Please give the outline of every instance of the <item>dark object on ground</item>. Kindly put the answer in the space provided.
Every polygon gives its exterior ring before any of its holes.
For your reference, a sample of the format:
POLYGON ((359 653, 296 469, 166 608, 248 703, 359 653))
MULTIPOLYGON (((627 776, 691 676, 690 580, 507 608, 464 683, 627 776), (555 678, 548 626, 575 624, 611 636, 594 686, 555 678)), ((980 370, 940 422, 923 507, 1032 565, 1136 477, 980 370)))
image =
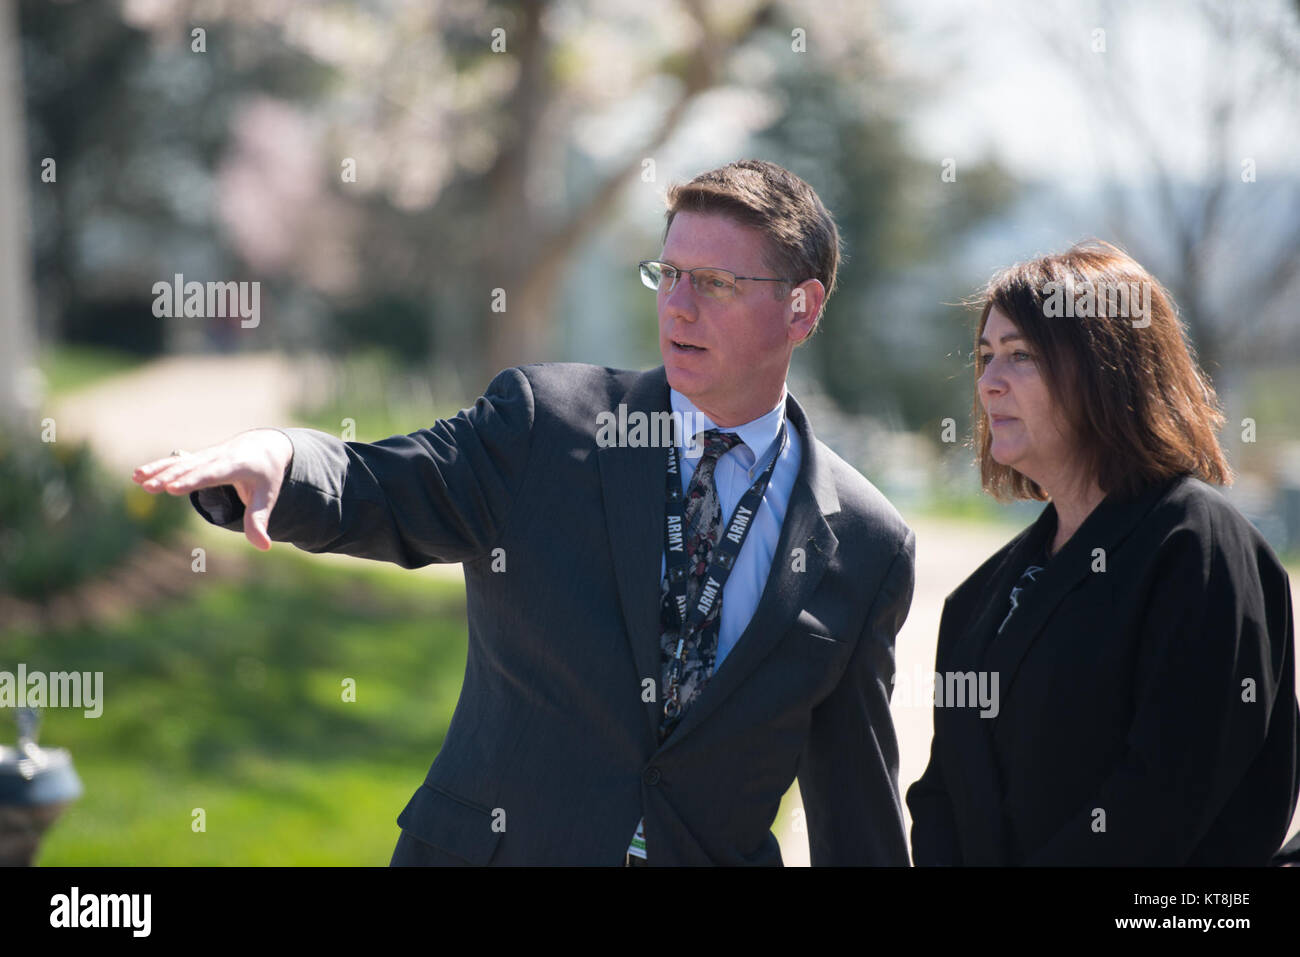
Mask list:
POLYGON ((82 794, 82 785, 73 768, 70 754, 64 749, 45 749, 36 744, 36 730, 39 720, 34 709, 18 709, 19 736, 17 749, 0 745, 0 866, 29 866, 33 863, 43 834, 69 804, 82 794))

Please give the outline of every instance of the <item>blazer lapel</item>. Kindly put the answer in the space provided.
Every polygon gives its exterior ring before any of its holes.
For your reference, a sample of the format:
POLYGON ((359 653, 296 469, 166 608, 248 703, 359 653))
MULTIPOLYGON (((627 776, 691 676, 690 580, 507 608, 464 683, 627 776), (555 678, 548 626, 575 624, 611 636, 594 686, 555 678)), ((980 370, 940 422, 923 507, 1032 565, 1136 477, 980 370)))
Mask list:
MULTIPOLYGON (((727 657, 686 711, 676 729, 662 747, 668 749, 681 741, 731 694, 778 643, 815 590, 839 542, 825 517, 841 510, 831 471, 818 456, 815 438, 804 411, 791 394, 787 393, 786 414, 801 438, 801 464, 792 492, 767 581, 753 616, 727 657), (797 546, 805 549, 806 563, 804 571, 794 572, 789 557, 797 546)), ((658 637, 656 633, 653 651, 659 655, 658 637)), ((656 562, 662 548, 655 548, 656 562)))
MULTIPOLYGON (((945 756, 953 776, 952 787, 964 796, 956 806, 959 813, 963 863, 969 866, 1004 866, 1006 862, 1000 783, 992 771, 996 767, 988 719, 982 718, 974 707, 953 708, 946 700, 943 715, 935 714, 936 735, 942 722, 945 756)), ((987 644, 1006 613, 1000 598, 1015 581, 1028 558, 1037 552, 1037 547, 1054 527, 1054 518, 1044 531, 1046 512, 1010 544, 1005 556, 984 579, 988 584, 975 586, 963 595, 951 597, 943 610, 946 626, 960 628, 963 620, 972 614, 975 620, 960 633, 950 659, 939 663, 945 672, 936 674, 936 702, 946 671, 979 671, 984 668, 983 659, 987 644)))
MULTIPOLYGON (((954 667, 964 670, 978 670, 984 667, 984 656, 996 635, 996 630, 1006 616, 1009 592, 1027 565, 1055 532, 1055 509, 1049 504, 1034 522, 1010 543, 1003 558, 986 576, 985 583, 964 597, 963 604, 975 616, 964 631, 954 652, 954 667)), ((1012 620, 1024 610, 1022 605, 1012 620)), ((1038 585, 1045 584, 1040 577, 1038 585)))
MULTIPOLYGON (((1010 695, 1021 662, 1040 635, 1048 618, 1065 597, 1089 575, 1105 575, 1098 563, 1102 556, 1109 556, 1153 506, 1169 485, 1162 483, 1125 502, 1110 495, 1092 511, 1057 555, 1053 557, 1038 580, 1025 594, 1002 634, 991 637, 985 658, 986 669, 998 673, 1000 698, 1004 703, 1010 695)), ((1050 504, 1034 527, 1034 533, 1027 537, 999 581, 999 589, 990 596, 990 604, 1005 616, 1010 588, 1043 542, 1056 533, 1057 518, 1054 506, 1050 504)))
MULTIPOLYGON (((661 680, 660 623, 660 567, 663 549, 664 495, 668 448, 651 444, 639 447, 606 446, 597 450, 606 518, 616 580, 638 676, 654 678, 656 690, 661 680)), ((665 412, 670 409, 669 390, 663 366, 641 375, 622 398, 629 414, 665 412)), ((658 740, 658 714, 663 704, 657 699, 646 704, 645 712, 653 740, 658 740)))

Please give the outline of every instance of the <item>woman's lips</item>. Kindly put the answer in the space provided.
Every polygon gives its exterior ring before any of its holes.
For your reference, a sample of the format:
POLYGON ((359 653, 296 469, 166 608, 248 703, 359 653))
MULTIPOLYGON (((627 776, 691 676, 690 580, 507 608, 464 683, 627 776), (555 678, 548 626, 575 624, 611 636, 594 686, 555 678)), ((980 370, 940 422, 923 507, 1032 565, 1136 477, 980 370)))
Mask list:
POLYGON ((990 416, 991 426, 995 427, 1001 425, 1005 425, 1017 420, 1013 417, 1007 416, 990 416))

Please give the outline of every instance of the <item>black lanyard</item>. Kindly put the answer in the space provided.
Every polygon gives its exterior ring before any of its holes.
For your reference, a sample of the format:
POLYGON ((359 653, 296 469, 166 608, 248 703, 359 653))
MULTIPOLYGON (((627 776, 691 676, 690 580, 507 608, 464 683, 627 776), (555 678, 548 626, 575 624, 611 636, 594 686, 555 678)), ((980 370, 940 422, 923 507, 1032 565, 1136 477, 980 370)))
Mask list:
POLYGON ((722 590, 748 534, 769 482, 787 443, 786 423, 782 418, 776 453, 757 480, 750 486, 737 505, 712 551, 711 562, 700 587, 695 605, 687 611, 687 588, 691 567, 685 551, 685 518, 676 436, 668 454, 665 518, 665 551, 669 592, 680 629, 678 642, 670 668, 669 682, 664 698, 664 716, 670 720, 680 715, 679 686, 683 664, 682 656, 686 640, 696 633, 714 605, 721 600, 722 590))

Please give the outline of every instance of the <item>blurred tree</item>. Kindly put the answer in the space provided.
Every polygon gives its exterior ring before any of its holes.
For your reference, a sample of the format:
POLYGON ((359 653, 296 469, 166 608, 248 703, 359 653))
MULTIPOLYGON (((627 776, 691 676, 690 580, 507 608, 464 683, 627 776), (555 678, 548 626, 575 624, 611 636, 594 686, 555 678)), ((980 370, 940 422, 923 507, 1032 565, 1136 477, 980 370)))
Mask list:
POLYGON ((1214 377, 1228 359, 1261 354, 1300 356, 1300 319, 1292 303, 1300 285, 1300 181, 1276 159, 1294 155, 1295 119, 1300 113, 1300 18, 1294 4, 1203 0, 1195 4, 1165 2, 1137 8, 1102 1, 1063 16, 1036 17, 1038 30, 1068 76, 1083 89, 1100 158, 1110 166, 1104 206, 1113 236, 1171 290, 1204 366, 1214 377), (1143 47, 1154 24, 1135 20, 1135 15, 1156 16, 1166 10, 1156 29, 1181 31, 1183 56, 1149 77, 1150 60, 1143 47), (1099 23, 1108 25, 1111 48, 1100 55, 1085 42, 1099 23), (1132 157, 1140 157, 1147 171, 1136 183, 1122 171, 1132 157), (1178 136, 1166 135, 1172 121, 1181 124, 1178 136))
MULTIPOLYGON (((634 0, 607 0, 601 3, 510 0, 438 6, 407 4, 377 10, 370 5, 305 7, 274 3, 260 14, 262 31, 336 71, 332 96, 312 106, 322 146, 320 167, 330 173, 332 196, 348 198, 354 213, 345 264, 329 275, 354 274, 354 283, 340 294, 346 314, 400 290, 423 290, 438 328, 428 341, 460 368, 474 369, 476 386, 507 365, 553 357, 558 289, 575 254, 611 212, 634 174, 673 145, 684 121, 707 94, 729 89, 777 104, 789 71, 820 69, 824 61, 848 76, 856 65, 857 38, 874 34, 873 2, 828 3, 814 11, 797 2, 684 0, 648 8, 634 0), (808 55, 792 51, 795 30, 810 36, 816 52, 808 55), (584 170, 580 185, 567 180, 572 170, 584 170)), ((301 228, 298 242, 286 242, 287 261, 302 259, 331 234, 314 226, 301 228)), ((152 29, 175 29, 173 16, 152 29)), ((247 258, 252 242, 236 241, 247 258)), ((265 165, 248 161, 265 180, 265 165)), ((265 233, 266 223, 241 230, 265 233)))
POLYGON ((26 164, 21 75, 15 3, 11 0, 0 0, 0 430, 11 429, 14 433, 33 434, 36 427, 35 415, 39 398, 36 374, 34 317, 30 285, 31 263, 28 236, 30 224, 26 199, 30 171, 26 164))
POLYGON ((546 357, 558 280, 568 259, 611 209, 628 177, 673 134, 690 102, 717 82, 732 53, 765 22, 773 3, 688 0, 654 11, 633 2, 594 4, 538 2, 463 2, 452 5, 265 3, 256 11, 195 3, 106 5, 24 3, 35 134, 32 153, 59 157, 62 187, 42 199, 47 238, 38 261, 42 295, 60 330, 78 298, 130 300, 126 294, 184 269, 228 278, 240 261, 260 277, 285 276, 302 290, 311 309, 337 315, 343 326, 377 299, 429 302, 423 321, 445 327, 409 342, 434 343, 459 365, 478 366, 480 379, 501 366, 546 357), (598 179, 569 196, 547 174, 564 168, 578 126, 643 85, 672 91, 649 112, 654 118, 598 179), (506 291, 506 312, 491 310, 495 289, 506 291), (112 237, 118 255, 94 246, 112 237), (194 29, 205 30, 201 51, 194 46, 194 29))
MULTIPOLYGON (((190 281, 242 279, 247 268, 218 219, 216 172, 230 137, 231 122, 241 104, 257 93, 304 100, 324 88, 323 71, 310 59, 255 37, 241 41, 239 31, 208 20, 202 52, 195 51, 183 18, 175 30, 152 30, 124 18, 124 11, 152 9, 187 18, 187 4, 172 7, 26 0, 20 4, 28 118, 39 326, 44 340, 69 339, 150 354, 164 347, 164 325, 152 314, 153 284, 181 273, 190 281), (48 164, 49 179, 37 178, 48 164)), ((217 324, 191 322, 170 327, 215 333, 217 324)))
POLYGON ((490 323, 486 369, 495 370, 547 354, 554 303, 565 265, 579 245, 608 214, 623 187, 671 137, 694 100, 719 83, 730 57, 771 17, 772 3, 733 4, 723 15, 722 5, 688 0, 679 5, 691 28, 683 33, 689 40, 646 62, 644 82, 653 83, 656 74, 675 80, 676 92, 665 99, 660 117, 647 133, 562 213, 545 217, 530 188, 538 163, 546 159, 546 137, 572 136, 573 114, 566 109, 578 99, 590 99, 590 92, 563 88, 564 72, 556 68, 557 40, 543 25, 544 3, 521 2, 513 5, 520 18, 512 37, 520 61, 515 83, 506 102, 510 130, 484 180, 491 201, 486 221, 488 234, 496 240, 484 250, 485 276, 495 277, 514 297, 508 310, 490 323))
POLYGON ((757 137, 762 151, 811 181, 836 218, 844 246, 836 291, 802 358, 835 400, 847 410, 875 415, 894 428, 914 429, 939 417, 959 414, 969 405, 970 379, 956 375, 970 349, 963 317, 951 306, 970 292, 949 261, 969 232, 1010 203, 1017 186, 1011 176, 994 163, 964 166, 956 183, 943 183, 936 160, 911 150, 903 131, 910 104, 931 93, 921 81, 888 68, 877 39, 866 33, 858 38, 851 55, 833 59, 818 58, 780 76, 785 105, 778 119, 757 137))
MULTIPOLYGON (((999 177, 990 171, 987 187, 934 197, 935 170, 907 154, 900 141, 907 91, 892 91, 875 1, 833 0, 812 7, 794 0, 684 0, 648 7, 633 0, 305 4, 276 0, 249 8, 200 4, 50 4, 24 3, 34 156, 59 156, 60 186, 40 194, 38 277, 45 307, 91 336, 104 303, 113 303, 112 335, 127 337, 132 314, 153 330, 141 292, 179 271, 194 279, 262 277, 281 306, 267 327, 285 343, 351 348, 384 311, 381 337, 404 361, 418 360, 429 350, 478 388, 503 365, 554 358, 559 283, 646 161, 706 149, 682 142, 685 124, 717 117, 736 141, 776 119, 764 147, 835 196, 851 255, 821 343, 809 344, 837 396, 858 408, 901 389, 907 418, 933 405, 931 393, 878 356, 925 333, 927 318, 882 319, 906 269, 935 261, 943 245, 1000 200, 999 177), (206 30, 202 53, 192 48, 192 30, 206 30), (505 312, 493 311, 495 290, 505 293, 505 312)), ((948 291, 928 288, 927 310, 948 291)))

